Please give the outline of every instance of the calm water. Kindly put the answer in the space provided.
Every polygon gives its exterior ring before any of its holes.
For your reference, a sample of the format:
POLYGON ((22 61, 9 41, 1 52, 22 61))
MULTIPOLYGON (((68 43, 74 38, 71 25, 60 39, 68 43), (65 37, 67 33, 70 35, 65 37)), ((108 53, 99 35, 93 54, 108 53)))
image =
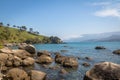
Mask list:
MULTIPOLYGON (((53 70, 46 68, 45 68, 38 64, 35 64, 35 69, 43 71, 48 73, 48 77, 47 80, 62 80, 60 79, 69 80, 83 80, 83 77, 86 71, 90 69, 94 64, 102 61, 108 61, 120 64, 120 56, 118 55, 113 54, 112 51, 118 49, 120 49, 120 42, 78 42, 80 43, 75 43, 59 44, 37 44, 33 45, 35 46, 37 50, 47 50, 51 52, 59 52, 63 55, 70 56, 80 57, 80 60, 78 60, 79 64, 79 68, 76 70, 69 70, 69 73, 64 75, 59 73, 59 70, 53 70), (94 50, 95 46, 103 46, 108 49, 102 50, 94 50), (85 67, 81 65, 83 64, 81 63, 86 62, 90 63, 91 66, 89 67, 85 67), (85 57, 89 57, 93 59, 90 61, 85 59, 85 57), (65 52, 61 52, 61 50, 66 50, 65 52)), ((48 66, 53 66, 58 65, 53 62, 51 65, 48 66)))

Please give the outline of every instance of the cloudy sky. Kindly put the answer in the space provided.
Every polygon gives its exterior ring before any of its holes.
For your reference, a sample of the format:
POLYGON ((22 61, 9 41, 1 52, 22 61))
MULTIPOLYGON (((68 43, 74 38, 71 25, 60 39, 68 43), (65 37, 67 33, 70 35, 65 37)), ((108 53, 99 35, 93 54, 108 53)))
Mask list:
POLYGON ((120 31, 120 0, 0 0, 0 22, 4 22, 6 24, 8 23, 12 25, 17 25, 21 26, 24 25, 28 28, 32 27, 35 31, 39 31, 40 33, 41 34, 51 36, 51 35, 58 36, 64 40, 66 40, 72 38, 80 37, 83 34, 87 34, 100 33, 109 32, 120 31))

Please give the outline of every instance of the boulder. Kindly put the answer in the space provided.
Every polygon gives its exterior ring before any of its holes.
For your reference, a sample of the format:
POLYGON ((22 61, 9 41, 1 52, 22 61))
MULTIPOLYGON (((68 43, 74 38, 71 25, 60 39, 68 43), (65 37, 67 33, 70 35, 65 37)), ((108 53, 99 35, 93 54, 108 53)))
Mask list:
POLYGON ((37 53, 36 52, 36 50, 34 46, 32 45, 21 45, 17 48, 25 50, 30 53, 33 54, 37 53))
POLYGON ((64 68, 65 67, 72 68, 77 68, 78 66, 78 60, 77 62, 76 58, 71 57, 67 57, 63 63, 64 68))
POLYGON ((63 63, 67 57, 63 56, 59 55, 61 54, 56 54, 55 58, 55 62, 60 64, 64 64, 63 63))
POLYGON ((50 53, 48 51, 44 50, 45 51, 39 51, 37 52, 37 56, 46 55, 46 56, 50 56, 50 53))
POLYGON ((5 60, 5 65, 9 67, 12 66, 16 66, 16 67, 21 65, 22 61, 22 59, 18 57, 11 54, 8 54, 8 57, 6 61, 5 60))
POLYGON ((6 77, 7 80, 30 80, 29 76, 28 75, 24 70, 18 68, 15 68, 11 69, 7 72, 6 77))
POLYGON ((103 46, 96 46, 95 49, 107 49, 103 46))
POLYGON ((78 67, 78 63, 77 59, 73 57, 69 57, 63 56, 59 54, 58 53, 55 57, 55 62, 61 64, 65 67, 73 68, 78 67))
POLYGON ((12 63, 13 61, 13 66, 19 66, 23 63, 22 62, 21 58, 20 58, 16 56, 15 55, 13 59, 12 63))
POLYGON ((46 64, 47 63, 52 63, 53 61, 53 60, 50 56, 42 55, 39 57, 38 56, 37 62, 40 63, 46 64))
POLYGON ((5 65, 6 60, 8 59, 8 55, 4 53, 0 53, 0 63, 1 65, 5 65))
POLYGON ((117 64, 110 62, 103 62, 95 64, 93 68, 91 70, 87 71, 85 75, 84 80, 120 80, 120 65, 118 64, 117 64))
POLYGON ((5 48, 0 49, 0 53, 14 53, 11 51, 13 50, 7 47, 3 47, 5 48))
POLYGON ((11 50, 13 51, 13 55, 20 57, 22 59, 24 59, 31 56, 32 55, 28 52, 24 50, 11 50))
POLYGON ((116 50, 114 50, 113 53, 116 54, 120 55, 120 49, 116 50))
POLYGON ((85 62, 82 64, 84 67, 89 67, 91 65, 89 63, 85 62))
POLYGON ((29 57, 25 59, 24 59, 22 63, 23 63, 24 67, 25 66, 33 65, 35 61, 33 58, 29 57))
POLYGON ((31 69, 30 74, 31 79, 29 80, 45 80, 46 76, 46 73, 44 72, 33 70, 32 71, 31 69))

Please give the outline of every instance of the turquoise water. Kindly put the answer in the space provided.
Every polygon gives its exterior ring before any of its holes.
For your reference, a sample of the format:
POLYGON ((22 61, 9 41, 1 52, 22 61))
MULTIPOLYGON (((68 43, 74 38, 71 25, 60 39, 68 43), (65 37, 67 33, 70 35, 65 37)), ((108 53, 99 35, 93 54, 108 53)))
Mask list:
MULTIPOLYGON (((59 52, 63 55, 70 56, 80 57, 79 61, 78 59, 79 65, 79 66, 77 70, 72 70, 68 72, 70 73, 63 75, 58 73, 59 71, 60 70, 56 70, 46 69, 37 64, 35 65, 35 69, 44 71, 48 73, 48 77, 47 80, 62 80, 60 79, 69 80, 83 80, 83 77, 86 71, 90 69, 94 64, 102 61, 108 61, 113 62, 119 64, 120 64, 120 55, 116 55, 112 53, 114 51, 112 50, 120 49, 120 42, 80 42, 76 43, 78 42, 74 43, 60 44, 34 44, 34 46, 35 46, 37 50, 48 50, 50 52, 59 52), (97 50, 93 49, 97 46, 103 46, 107 49, 103 50, 97 50), (82 66, 83 61, 84 62, 88 62, 91 66, 90 67, 86 67, 82 66), (85 57, 89 57, 93 59, 91 60, 86 60, 85 57), (60 50, 65 50, 63 51, 60 50)), ((55 65, 57 64, 51 63, 55 65)))

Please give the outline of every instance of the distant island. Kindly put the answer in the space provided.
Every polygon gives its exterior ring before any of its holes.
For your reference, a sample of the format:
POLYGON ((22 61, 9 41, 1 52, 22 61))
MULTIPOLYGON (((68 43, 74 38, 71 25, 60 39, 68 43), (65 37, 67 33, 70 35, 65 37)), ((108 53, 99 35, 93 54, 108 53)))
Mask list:
POLYGON ((60 38, 56 36, 52 36, 48 37, 49 36, 40 35, 38 31, 34 31, 34 29, 33 28, 29 28, 28 31, 26 26, 19 26, 13 25, 11 26, 10 24, 6 24, 6 26, 2 23, 4 22, 0 22, 0 44, 7 43, 29 43, 33 44, 37 43, 41 43, 45 44, 48 43, 52 44, 53 43, 58 44, 63 42, 60 38))
POLYGON ((120 31, 116 31, 118 32, 110 32, 95 34, 84 34, 79 37, 75 38, 72 38, 68 40, 65 41, 70 42, 109 42, 120 41, 120 31))

